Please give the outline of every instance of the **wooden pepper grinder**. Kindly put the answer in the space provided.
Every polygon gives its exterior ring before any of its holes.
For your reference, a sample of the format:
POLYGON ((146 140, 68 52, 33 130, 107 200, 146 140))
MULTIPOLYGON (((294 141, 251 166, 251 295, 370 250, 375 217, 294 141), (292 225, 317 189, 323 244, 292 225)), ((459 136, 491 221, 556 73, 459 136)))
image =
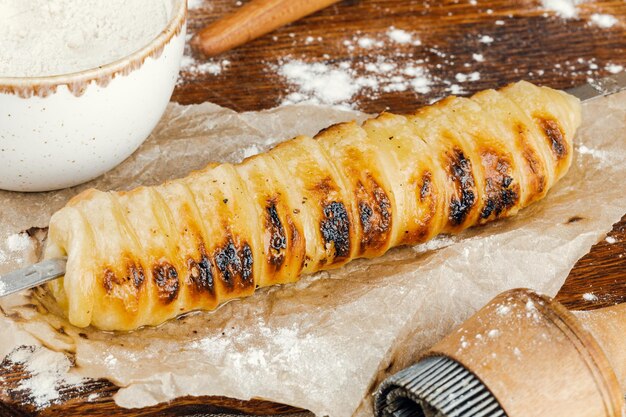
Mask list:
POLYGON ((407 412, 414 412, 421 416, 465 416, 474 415, 520 417, 621 417, 624 406, 623 395, 626 389, 626 304, 593 311, 573 313, 554 300, 531 291, 518 289, 501 294, 427 352, 417 364, 393 376, 382 384, 377 395, 376 408, 378 416, 400 416, 407 412))
POLYGON ((248 42, 276 29, 338 2, 340 0, 252 0, 241 7, 234 13, 221 19, 198 32, 191 41, 191 45, 195 51, 207 57, 214 56, 248 42))

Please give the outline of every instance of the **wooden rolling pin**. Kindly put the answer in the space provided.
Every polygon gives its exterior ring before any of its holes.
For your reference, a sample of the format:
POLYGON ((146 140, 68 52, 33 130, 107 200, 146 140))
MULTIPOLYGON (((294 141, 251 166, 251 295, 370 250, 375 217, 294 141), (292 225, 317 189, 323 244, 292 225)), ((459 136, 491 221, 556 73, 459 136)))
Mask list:
POLYGON ((198 32, 191 41, 192 48, 198 53, 208 57, 214 56, 248 42, 276 29, 338 2, 340 0, 252 0, 232 14, 222 18, 198 32))

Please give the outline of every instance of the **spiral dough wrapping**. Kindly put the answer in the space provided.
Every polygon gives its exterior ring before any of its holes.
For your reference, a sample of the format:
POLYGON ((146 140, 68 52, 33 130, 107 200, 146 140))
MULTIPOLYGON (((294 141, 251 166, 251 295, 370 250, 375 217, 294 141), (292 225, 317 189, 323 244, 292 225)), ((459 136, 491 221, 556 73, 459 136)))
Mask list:
POLYGON ((378 257, 394 246, 419 244, 443 232, 456 233, 465 228, 515 214, 518 210, 545 196, 551 186, 566 173, 572 161, 572 140, 582 118, 579 100, 562 92, 520 81, 497 91, 488 89, 469 98, 450 97, 409 115, 382 114, 359 125, 353 122, 331 126, 313 137, 299 136, 238 164, 216 164, 156 187, 141 187, 128 192, 103 192, 91 189, 77 196, 51 218, 46 257, 68 256, 66 276, 46 286, 58 309, 77 327, 92 325, 104 330, 128 330, 147 325, 156 325, 191 310, 211 310, 227 300, 251 295, 258 287, 294 282, 303 274, 339 267, 353 259, 378 257))

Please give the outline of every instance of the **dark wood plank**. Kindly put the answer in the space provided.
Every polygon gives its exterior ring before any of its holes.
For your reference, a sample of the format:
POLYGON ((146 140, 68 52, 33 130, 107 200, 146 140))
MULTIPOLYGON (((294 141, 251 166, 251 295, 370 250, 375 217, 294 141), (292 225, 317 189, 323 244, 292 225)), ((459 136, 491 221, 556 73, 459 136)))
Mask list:
POLYGON ((626 302, 626 214, 618 223, 614 225, 613 229, 608 235, 610 243, 604 240, 595 245, 588 254, 581 258, 571 272, 556 298, 568 308, 576 310, 593 309, 626 302))
MULTIPOLYGON (((429 94, 417 95, 411 91, 383 93, 375 101, 363 96, 354 97, 358 108, 366 112, 375 113, 387 108, 399 112, 409 112, 435 98, 447 95, 444 80, 454 80, 457 73, 479 71, 482 77, 479 81, 463 85, 469 93, 502 85, 522 78, 559 88, 565 88, 581 84, 590 76, 589 61, 594 59, 599 68, 591 71, 591 76, 605 76, 605 63, 626 64, 626 27, 617 25, 608 30, 589 25, 586 19, 564 21, 558 17, 544 17, 534 1, 505 1, 501 0, 479 1, 475 7, 466 0, 431 1, 365 0, 343 2, 218 57, 230 61, 228 68, 218 75, 204 74, 184 77, 186 81, 177 88, 173 99, 183 104, 189 104, 209 101, 241 111, 262 109, 276 106, 289 91, 288 84, 270 68, 286 56, 310 62, 353 62, 373 59, 378 50, 357 48, 351 52, 342 43, 356 36, 383 37, 390 26, 415 32, 423 44, 417 46, 403 46, 387 42, 382 53, 389 62, 404 63, 419 59, 428 60, 423 65, 436 79, 429 94), (478 41, 482 35, 492 36, 494 42, 487 45, 478 41), (480 51, 485 57, 484 62, 476 62, 471 56, 480 51), (304 39, 309 36, 323 39, 307 44, 304 39)), ((236 7, 233 1, 214 1, 212 7, 195 11, 189 27, 191 32, 236 7)), ((581 17, 600 11, 626 17, 626 3, 620 0, 587 3, 581 17)))
MULTIPOLYGON (((372 59, 375 52, 359 49, 349 52, 342 42, 355 36, 383 37, 390 26, 416 32, 423 44, 418 46, 402 47, 388 43, 382 53, 400 65, 419 59, 426 59, 424 66, 435 79, 431 93, 420 95, 408 91, 383 93, 375 100, 363 94, 354 98, 355 108, 372 113, 387 109, 399 112, 407 112, 447 94, 445 80, 453 80, 456 73, 480 72, 481 80, 463 85, 468 93, 505 84, 522 78, 559 88, 566 88, 583 83, 587 78, 608 75, 604 65, 611 63, 626 66, 626 25, 622 24, 609 29, 602 29, 588 24, 586 18, 594 12, 610 13, 624 20, 626 16, 626 2, 619 0, 589 2, 582 6, 581 19, 564 21, 552 15, 545 17, 535 1, 479 0, 475 6, 467 0, 418 1, 398 0, 347 0, 219 57, 230 61, 230 65, 218 75, 184 73, 172 99, 180 103, 189 104, 209 101, 240 111, 256 110, 277 106, 290 90, 288 84, 270 68, 284 57, 293 57, 309 62, 355 62, 372 59), (488 45, 477 43, 478 36, 490 35, 495 41, 488 45), (476 51, 484 54, 485 62, 477 62, 471 58, 476 51), (321 37, 321 41, 305 44, 306 36, 321 37)), ((124 410, 114 405, 112 398, 117 389, 106 381, 94 381, 79 392, 67 391, 61 402, 39 412, 27 404, 18 382, 24 377, 23 370, 5 363, 0 365, 0 417, 27 416, 175 416, 223 413, 265 415, 298 413, 302 410, 263 401, 242 401, 218 397, 188 397, 140 410, 124 410), (92 402, 85 400, 92 393, 92 402)), ((610 235, 617 243, 600 242, 578 262, 556 298, 572 309, 595 308, 626 300, 626 215, 613 229, 610 235), (597 295, 597 301, 582 298, 587 293, 597 295)), ((236 0, 205 0, 205 7, 190 12, 190 32, 236 8, 236 0)))

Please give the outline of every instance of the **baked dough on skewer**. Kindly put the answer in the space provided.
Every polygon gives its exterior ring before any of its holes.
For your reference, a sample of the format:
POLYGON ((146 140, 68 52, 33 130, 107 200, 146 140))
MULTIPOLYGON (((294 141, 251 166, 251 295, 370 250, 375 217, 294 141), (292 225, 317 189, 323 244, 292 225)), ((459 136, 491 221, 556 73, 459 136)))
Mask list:
POLYGON ((394 246, 421 243, 443 232, 456 233, 465 228, 515 214, 518 210, 539 199, 567 172, 572 160, 572 140, 582 118, 579 100, 562 92, 520 81, 498 91, 486 90, 468 98, 450 97, 410 115, 382 114, 360 126, 353 122, 331 126, 313 137, 300 136, 237 164, 213 164, 184 178, 153 187, 141 187, 128 192, 84 191, 51 218, 45 258, 68 256, 66 276, 46 285, 58 306, 75 326, 93 326, 107 330, 129 330, 146 325, 156 325, 191 310, 213 309, 229 299, 247 296, 260 287, 297 281, 300 275, 340 266, 358 257, 378 257, 394 246))

